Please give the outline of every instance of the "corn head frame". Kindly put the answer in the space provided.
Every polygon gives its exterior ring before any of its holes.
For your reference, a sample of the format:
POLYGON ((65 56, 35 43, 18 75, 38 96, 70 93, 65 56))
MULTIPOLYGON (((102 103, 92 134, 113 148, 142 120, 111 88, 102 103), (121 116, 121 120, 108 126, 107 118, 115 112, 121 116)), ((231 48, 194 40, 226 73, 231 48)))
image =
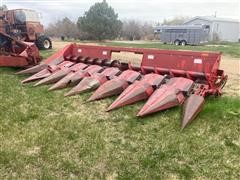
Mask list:
POLYGON ((181 51, 135 48, 95 46, 70 44, 45 60, 40 64, 25 70, 18 72, 18 74, 33 74, 21 82, 24 83, 39 80, 34 86, 49 84, 53 84, 49 89, 49 91, 70 87, 73 88, 64 96, 70 96, 75 95, 92 90, 96 90, 89 99, 88 101, 98 100, 115 95, 119 95, 117 99, 106 109, 108 111, 143 100, 147 101, 136 116, 143 116, 167 109, 179 105, 183 105, 183 114, 181 124, 182 129, 193 120, 201 110, 204 104, 205 97, 209 95, 219 96, 227 80, 227 76, 224 71, 219 69, 221 57, 221 53, 181 51), (140 65, 136 65, 131 63, 125 63, 118 60, 112 60, 112 53, 118 53, 120 52, 129 52, 142 55, 142 60, 140 65))

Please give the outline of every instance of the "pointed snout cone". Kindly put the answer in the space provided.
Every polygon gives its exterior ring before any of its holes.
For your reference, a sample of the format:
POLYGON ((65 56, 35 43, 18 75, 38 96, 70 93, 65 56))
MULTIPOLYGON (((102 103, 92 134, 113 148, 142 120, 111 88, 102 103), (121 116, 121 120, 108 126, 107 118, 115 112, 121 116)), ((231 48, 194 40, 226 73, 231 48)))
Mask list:
POLYGON ((163 85, 165 86, 163 86, 155 91, 137 115, 138 116, 143 116, 160 111, 176 106, 180 104, 184 101, 185 97, 184 97, 183 93, 176 89, 163 85))
POLYGON ((41 71, 42 70, 47 68, 49 66, 46 64, 41 64, 34 66, 24 70, 20 71, 14 74, 33 74, 41 71))
POLYGON ((79 71, 77 72, 71 72, 68 74, 63 78, 56 83, 47 90, 51 91, 54 90, 61 89, 65 88, 69 86, 73 86, 77 84, 81 81, 84 76, 84 72, 83 71, 79 71))
POLYGON ((113 80, 108 81, 99 87, 88 100, 88 101, 92 101, 101 99, 115 95, 117 95, 124 91, 128 86, 129 85, 127 81, 117 78, 115 79, 111 79, 113 80))
POLYGON ((41 80, 34 85, 34 86, 45 85, 54 83, 58 81, 68 74, 70 71, 70 69, 69 68, 65 68, 61 70, 59 70, 53 73, 49 76, 41 80))
POLYGON ((20 82, 24 84, 25 83, 31 82, 34 81, 41 79, 42 79, 51 75, 51 73, 48 69, 44 69, 39 72, 29 77, 22 81, 20 82))
POLYGON ((96 79, 92 77, 85 77, 81 82, 67 93, 66 92, 65 96, 71 96, 85 92, 89 91, 93 89, 97 89, 100 85, 100 82, 96 79))
POLYGON ((95 65, 90 65, 85 69, 84 70, 82 66, 80 70, 70 72, 69 74, 55 84, 51 87, 50 86, 49 91, 53 90, 60 89, 64 88, 68 86, 74 86, 78 84, 84 77, 87 77, 101 70, 102 68, 101 66, 95 65))
POLYGON ((113 109, 127 105, 132 104, 139 101, 146 99, 150 96, 151 96, 154 91, 154 88, 152 87, 156 87, 162 83, 163 83, 164 77, 160 75, 156 74, 146 74, 140 81, 136 81, 125 90, 124 91, 110 106, 107 110, 108 111, 112 110, 113 109))
POLYGON ((203 107, 204 103, 204 97, 199 95, 192 94, 186 101, 184 104, 183 111, 183 116, 181 124, 181 128, 183 129, 191 122, 192 122, 195 117, 196 117, 203 107))
POLYGON ((144 84, 139 81, 138 81, 131 85, 126 89, 124 91, 108 108, 107 111, 113 110, 113 109, 125 106, 126 105, 132 104, 139 101, 146 99, 152 94, 154 90, 152 86, 150 84, 144 83, 144 84))

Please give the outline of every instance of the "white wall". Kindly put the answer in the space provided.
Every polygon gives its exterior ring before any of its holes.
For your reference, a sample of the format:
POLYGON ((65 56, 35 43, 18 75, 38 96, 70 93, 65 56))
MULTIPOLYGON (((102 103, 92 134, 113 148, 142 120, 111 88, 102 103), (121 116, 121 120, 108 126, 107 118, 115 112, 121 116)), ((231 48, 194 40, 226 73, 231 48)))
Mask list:
POLYGON ((210 25, 209 41, 213 40, 214 33, 218 33, 217 34, 221 41, 227 41, 234 42, 238 42, 238 41, 240 37, 240 23, 236 22, 220 21, 209 21, 201 19, 195 19, 184 24, 187 25, 192 25, 203 24, 210 25))
POLYGON ((234 22, 217 21, 216 20, 213 24, 213 32, 217 33, 221 41, 224 41, 237 42, 240 37, 240 23, 234 22))

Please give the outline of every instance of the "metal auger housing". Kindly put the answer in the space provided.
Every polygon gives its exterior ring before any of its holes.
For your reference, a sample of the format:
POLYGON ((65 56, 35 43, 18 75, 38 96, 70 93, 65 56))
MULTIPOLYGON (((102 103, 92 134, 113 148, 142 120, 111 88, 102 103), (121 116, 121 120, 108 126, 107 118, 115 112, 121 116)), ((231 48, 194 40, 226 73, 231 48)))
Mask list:
POLYGON ((36 85, 53 84, 49 90, 61 89, 67 87, 74 87, 64 96, 70 96, 96 89, 88 101, 92 101, 101 99, 115 95, 120 95, 109 107, 107 111, 140 101, 147 100, 146 104, 142 108, 136 116, 143 116, 179 105, 183 105, 183 114, 181 126, 183 128, 193 120, 201 110, 203 106, 205 97, 209 95, 219 96, 227 80, 227 75, 225 75, 223 70, 219 70, 221 57, 221 53, 164 50, 137 48, 113 47, 97 46, 70 44, 64 48, 48 58, 40 64, 31 68, 18 72, 18 74, 33 74, 32 76, 23 81, 23 83, 40 80, 36 85), (114 53, 123 52, 131 52, 137 54, 142 54, 142 60, 140 65, 134 65, 131 63, 124 63, 117 60, 111 60, 113 51, 114 53))

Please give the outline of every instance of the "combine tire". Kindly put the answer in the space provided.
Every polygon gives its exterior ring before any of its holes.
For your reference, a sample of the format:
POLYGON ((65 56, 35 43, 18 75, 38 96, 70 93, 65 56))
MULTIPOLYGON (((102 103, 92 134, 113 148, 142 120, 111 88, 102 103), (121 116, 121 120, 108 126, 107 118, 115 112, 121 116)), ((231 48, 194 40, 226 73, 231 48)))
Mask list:
POLYGON ((53 48, 52 47, 52 43, 49 37, 48 37, 44 35, 43 35, 39 37, 36 42, 37 47, 41 50, 45 50, 53 48))

